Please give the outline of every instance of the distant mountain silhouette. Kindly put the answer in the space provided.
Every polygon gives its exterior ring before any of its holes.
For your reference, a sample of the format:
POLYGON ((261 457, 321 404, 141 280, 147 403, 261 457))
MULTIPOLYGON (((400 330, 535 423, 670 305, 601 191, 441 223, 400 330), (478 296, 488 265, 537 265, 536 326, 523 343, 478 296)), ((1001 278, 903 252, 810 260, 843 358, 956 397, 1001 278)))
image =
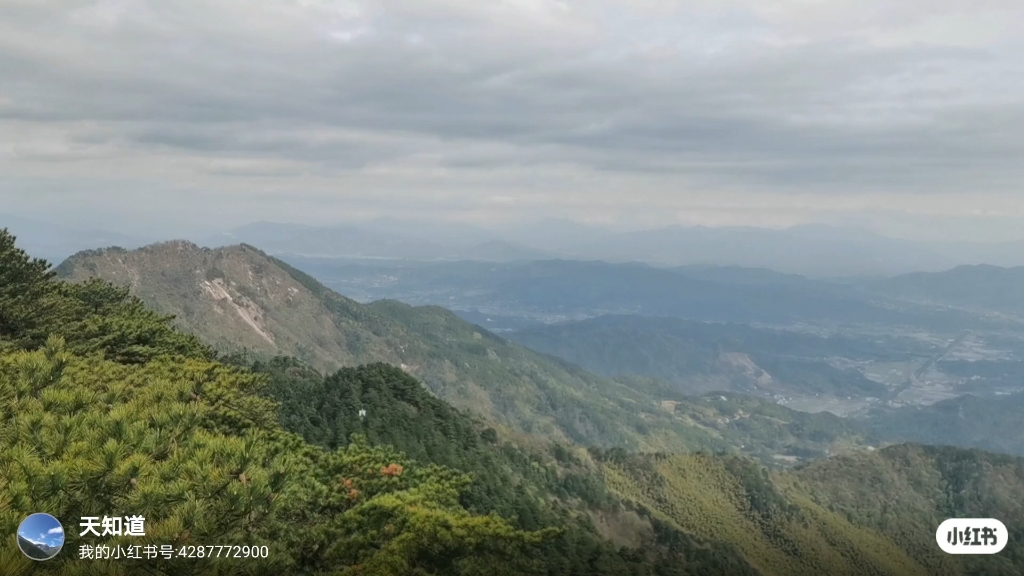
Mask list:
POLYGON ((83 250, 111 246, 118 246, 126 248, 134 248, 144 245, 146 241, 135 237, 105 230, 85 229, 60 225, 22 218, 6 214, 0 214, 0 229, 8 228, 18 239, 18 244, 35 257, 45 258, 52 263, 58 263, 69 256, 83 250))
POLYGON ((44 543, 37 543, 26 539, 18 534, 18 543, 22 550, 30 557, 37 560, 46 560, 52 558, 60 549, 60 547, 53 547, 49 546, 44 543))
POLYGON ((914 273, 876 280, 863 280, 862 286, 887 296, 907 300, 982 310, 991 310, 1019 314, 1024 312, 1024 267, 1005 268, 987 265, 960 266, 951 270, 935 273, 914 273))

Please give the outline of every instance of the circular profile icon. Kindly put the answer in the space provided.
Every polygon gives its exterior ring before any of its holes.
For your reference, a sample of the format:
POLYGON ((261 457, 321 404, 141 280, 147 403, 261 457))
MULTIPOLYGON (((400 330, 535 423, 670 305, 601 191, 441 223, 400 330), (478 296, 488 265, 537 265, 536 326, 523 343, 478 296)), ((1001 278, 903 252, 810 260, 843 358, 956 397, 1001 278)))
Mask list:
POLYGON ((24 519, 18 529, 18 544, 22 552, 31 559, 41 561, 51 559, 59 553, 65 541, 65 536, 63 528, 59 521, 51 515, 44 513, 35 513, 24 519))

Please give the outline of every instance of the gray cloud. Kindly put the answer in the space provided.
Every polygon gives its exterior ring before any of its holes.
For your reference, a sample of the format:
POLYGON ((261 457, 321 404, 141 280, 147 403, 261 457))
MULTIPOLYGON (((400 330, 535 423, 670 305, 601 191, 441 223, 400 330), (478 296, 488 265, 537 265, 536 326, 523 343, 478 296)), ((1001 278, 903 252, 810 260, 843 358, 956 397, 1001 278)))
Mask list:
POLYGON ((275 204, 321 205, 319 217, 344 215, 360 203, 397 210, 434 202, 435 211, 498 215, 548 208, 580 213, 638 199, 657 217, 735 193, 774 199, 798 195, 813 206, 790 219, 843 209, 842 197, 885 198, 913 213, 919 204, 950 214, 965 214, 979 204, 1002 214, 1024 199, 1019 187, 1024 178, 1024 40, 1024 7, 1016 0, 980 0, 967 8, 955 0, 899 2, 837 0, 813 5, 791 0, 765 2, 638 0, 472 2, 468 0, 269 0, 255 4, 220 0, 198 3, 177 0, 10 0, 0 7, 0 167, 7 176, 0 191, 17 207, 42 210, 53 195, 35 195, 42 177, 51 189, 106 189, 114 204, 133 202, 132 186, 177 187, 229 205, 248 193, 253 218, 273 215, 275 204))

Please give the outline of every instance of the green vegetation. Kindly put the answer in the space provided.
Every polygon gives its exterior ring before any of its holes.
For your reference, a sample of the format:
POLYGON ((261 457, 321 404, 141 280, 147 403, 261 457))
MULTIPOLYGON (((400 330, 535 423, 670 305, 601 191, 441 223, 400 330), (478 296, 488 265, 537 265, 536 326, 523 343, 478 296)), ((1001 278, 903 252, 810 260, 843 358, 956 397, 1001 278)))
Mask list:
POLYGON ((1024 456, 1024 437, 1018 432, 1024 428, 1024 394, 1018 394, 990 397, 981 397, 969 395, 942 401, 925 407, 907 407, 874 411, 865 422, 875 436, 894 442, 910 442, 984 449, 994 452, 1024 456))
MULTIPOLYGON (((343 449, 330 451, 310 445, 277 425, 277 405, 265 398, 266 378, 215 362, 193 339, 168 328, 164 317, 145 313, 123 290, 96 282, 85 291, 50 280, 44 263, 31 261, 13 246, 13 239, 0 231, 0 270, 5 271, 0 397, 0 531, 9 535, 0 549, 0 573, 13 576, 41 571, 68 574, 133 574, 127 562, 76 563, 69 555, 37 566, 17 552, 14 532, 26 514, 44 509, 63 519, 130 513, 146 516, 147 536, 130 544, 264 544, 271 549, 270 559, 242 567, 237 562, 201 560, 151 561, 152 574, 327 574, 345 567, 362 574, 427 574, 538 573, 538 552, 557 531, 521 532, 496 515, 472 515, 457 500, 470 478, 454 470, 432 465, 417 465, 389 446, 374 446, 358 435, 343 449), (54 322, 64 310, 87 310, 76 324, 54 322), (46 328, 54 332, 41 343, 35 335, 46 328), (101 325, 105 332, 71 331, 101 325)), ((69 530, 67 546, 72 551, 83 541, 69 530)), ((105 543, 129 544, 123 537, 105 543)))
MULTIPOLYGON (((167 326, 168 318, 147 313, 122 289, 96 281, 89 284, 89 300, 78 298, 79 288, 53 281, 42 262, 5 286, 8 294, 31 294, 35 297, 4 300, 4 351, 0 359, 0 530, 11 535, 0 550, 0 573, 15 576, 40 571, 67 574, 132 574, 130 562, 75 562, 72 552, 85 541, 69 530, 66 556, 38 566, 16 551, 15 527, 26 514, 44 509, 63 519, 128 513, 146 516, 147 536, 139 539, 111 538, 105 544, 244 544, 269 546, 271 558, 244 566, 235 561, 197 560, 149 561, 146 572, 158 574, 637 574, 728 574, 713 568, 743 565, 725 546, 702 543, 652 526, 650 536, 629 538, 631 547, 615 546, 598 534, 588 510, 603 506, 602 518, 622 514, 588 465, 563 446, 529 453, 503 443, 493 429, 478 430, 475 422, 431 396, 402 371, 380 364, 339 371, 325 379, 293 360, 281 359, 255 365, 255 370, 215 361, 205 347, 167 326), (44 303, 54 312, 77 308, 100 300, 108 334, 66 334, 66 327, 90 326, 102 320, 87 312, 78 323, 60 325, 47 314, 30 314, 44 303), (346 419, 354 401, 380 421, 346 419), (26 337, 43 326, 53 331, 42 343, 26 337), (384 442, 396 443, 424 460, 414 460, 384 442), (319 385, 321 397, 309 395, 319 385)), ((5 251, 2 270, 24 270, 29 258, 14 248, 5 251)), ((0 239, 13 246, 13 239, 1 232, 0 239)))
MULTIPOLYGON (((131 293, 164 314, 175 314, 174 325, 220 351, 244 352, 269 366, 278 355, 298 358, 310 380, 296 385, 313 397, 321 397, 320 374, 377 362, 401 367, 443 401, 486 420, 502 435, 525 433, 583 445, 620 446, 635 451, 738 451, 773 466, 833 454, 880 439, 928 440, 904 436, 881 425, 866 428, 856 422, 786 410, 769 401, 741 400, 731 394, 728 402, 686 397, 687 390, 735 385, 742 390, 880 396, 885 388, 849 370, 835 369, 821 359, 835 355, 888 360, 903 358, 910 347, 901 341, 820 337, 724 324, 708 324, 669 318, 607 317, 515 334, 518 340, 530 334, 541 340, 523 342, 613 374, 613 368, 667 377, 668 386, 652 378, 598 376, 558 358, 537 353, 490 333, 437 306, 412 307, 389 299, 365 306, 335 293, 306 274, 245 245, 210 251, 177 241, 132 251, 113 249, 80 254, 59 266, 61 275, 83 286, 96 276, 130 288, 131 293), (770 383, 758 383, 761 367, 770 375, 770 383)), ((350 431, 339 428, 335 438, 308 437, 329 447, 340 445, 350 431)))
POLYGON ((799 490, 787 485, 788 477, 774 482, 765 470, 745 460, 694 454, 683 456, 638 456, 606 459, 604 468, 609 484, 616 492, 650 510, 681 530, 710 540, 730 542, 758 572, 765 574, 822 574, 858 576, 876 574, 924 575, 928 573, 902 550, 873 531, 855 526, 812 502, 799 490))
POLYGON ((125 287, 156 310, 175 314, 174 325, 221 351, 245 352, 265 360, 278 355, 294 357, 327 374, 344 367, 382 362, 403 367, 441 399, 493 422, 500 431, 542 435, 561 441, 644 450, 725 449, 717 434, 678 419, 658 408, 663 397, 592 374, 556 358, 539 354, 496 336, 440 307, 413 307, 392 300, 363 305, 335 293, 307 275, 246 245, 209 251, 184 242, 170 242, 133 251, 109 250, 78 254, 59 267, 62 276, 76 283, 99 277, 125 287))
POLYGON ((972 450, 907 444, 894 446, 872 453, 862 453, 811 463, 794 474, 817 502, 856 524, 876 529, 905 550, 933 575, 962 574, 985 576, 1019 575, 1024 564, 1024 510, 1019 499, 1024 492, 1024 459, 972 450), (935 530, 943 520, 953 518, 998 518, 1005 524, 1010 532, 1007 547, 997 556, 950 556, 938 551, 934 541, 935 530))
POLYGON ((500 440, 495 430, 430 395, 414 378, 397 368, 381 364, 345 369, 323 379, 293 359, 279 358, 253 362, 252 369, 269 375, 270 384, 265 394, 280 400, 281 416, 286 426, 318 444, 346 443, 346 433, 402 448, 409 455, 467 473, 471 479, 459 499, 466 509, 477 514, 497 514, 520 529, 532 531, 555 528, 560 531, 545 542, 545 573, 552 574, 646 574, 728 574, 749 569, 728 546, 694 539, 644 515, 639 516, 607 489, 599 466, 594 464, 586 450, 520 437, 520 445, 500 440), (620 536, 617 546, 607 540, 617 528, 605 524, 621 522, 630 516, 638 532, 620 536), (366 410, 366 417, 359 417, 360 410, 366 410))
MULTIPOLYGON (((111 538, 105 544, 243 544, 268 546, 270 558, 256 562, 201 560, 147 561, 147 573, 170 576, 208 574, 520 575, 641 576, 867 574, 889 575, 930 574, 931 559, 905 531, 917 521, 922 528, 947 511, 1002 518, 1017 538, 1024 524, 1011 498, 1021 487, 1022 461, 963 451, 940 452, 926 472, 942 478, 919 491, 886 481, 894 470, 909 476, 917 463, 849 468, 879 455, 856 455, 812 465, 796 473, 772 472, 744 458, 706 453, 633 455, 623 445, 585 448, 495 425, 486 412, 474 417, 434 396, 406 369, 378 363, 337 369, 324 376, 297 359, 245 354, 219 359, 196 339, 172 328, 168 317, 149 311, 125 289, 98 281, 74 286, 53 280, 44 264, 30 260, 0 231, 0 273, 5 274, 0 303, 0 531, 9 535, 0 546, 0 574, 18 576, 33 573, 118 575, 138 572, 131 562, 76 562, 73 551, 88 540, 69 530, 66 554, 40 565, 19 553, 14 529, 26 514, 44 509, 62 519, 137 513, 148 518, 145 539, 111 538), (854 516, 857 504, 878 505, 899 502, 898 522, 885 521, 887 510, 854 516)), ((447 354, 476 342, 499 356, 470 369, 516 364, 515 350, 436 309, 414 309, 387 302, 351 310, 367 334, 394 324, 376 324, 386 313, 406 315, 402 333, 421 336, 404 344, 447 354)), ((709 400, 663 416, 667 424, 647 428, 651 446, 678 426, 725 445, 730 428, 699 422, 703 416, 759 412, 760 425, 784 438, 828 437, 828 419, 791 423, 744 398, 709 400)), ((611 419, 632 399, 662 393, 657 384, 629 387, 614 381, 592 379, 574 367, 542 358, 593 387, 593 397, 573 388, 558 388, 577 403, 611 419), (597 400, 620 387, 613 400, 597 400)), ((946 574, 966 574, 1021 564, 1017 549, 1004 557, 943 565, 946 574)), ((557 406, 545 412, 548 418, 565 417, 557 406)))
POLYGON ((793 410, 773 402, 736 394, 709 394, 677 405, 675 411, 682 416, 715 429, 729 445, 741 447, 740 452, 765 464, 783 466, 791 462, 825 457, 875 444, 878 440, 874 432, 857 421, 839 417, 827 412, 809 413, 793 410))
POLYGON ((195 337, 175 330, 166 324, 169 318, 152 312, 137 298, 130 296, 128 288, 116 288, 103 281, 93 280, 77 284, 51 282, 55 275, 44 260, 29 258, 15 246, 14 238, 5 231, 0 232, 0 288, 0 350, 31 349, 41 346, 49 335, 56 332, 67 334, 67 346, 73 352, 84 355, 100 353, 106 358, 123 363, 142 363, 167 353, 206 358, 212 357, 212 352, 195 337))
POLYGON ((884 384, 868 379, 858 371, 852 368, 840 369, 823 362, 755 355, 754 359, 757 365, 788 390, 798 393, 838 397, 851 396, 880 398, 889 395, 889 388, 884 384))

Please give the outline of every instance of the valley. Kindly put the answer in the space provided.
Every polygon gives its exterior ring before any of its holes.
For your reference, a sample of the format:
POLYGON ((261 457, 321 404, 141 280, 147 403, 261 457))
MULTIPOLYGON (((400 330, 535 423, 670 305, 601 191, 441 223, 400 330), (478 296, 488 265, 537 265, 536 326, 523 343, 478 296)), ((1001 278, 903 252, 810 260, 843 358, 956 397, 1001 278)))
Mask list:
POLYGON ((155 245, 135 251, 109 250, 79 254, 57 268, 62 276, 76 282, 95 275, 126 286, 155 309, 176 315, 175 323, 222 350, 264 357, 288 354, 324 371, 369 362, 389 362, 421 379, 435 395, 495 422, 504 430, 599 445, 620 445, 641 450, 733 450, 772 466, 786 466, 851 449, 884 446, 889 440, 885 419, 971 394, 985 402, 1022 393, 1020 370, 1024 336, 1015 324, 994 324, 970 315, 874 298, 849 285, 760 270, 708 266, 667 269, 598 263, 542 262, 529 265, 485 263, 354 263, 350 260, 292 258, 304 271, 246 245, 212 250, 181 242, 155 245), (782 433, 777 423, 802 422, 819 412, 846 418, 850 425, 845 433, 815 440, 806 432, 782 433), (701 397, 713 398, 722 391, 757 399, 746 411, 764 423, 776 418, 772 431, 730 419, 740 408, 709 406, 712 415, 700 414, 701 397), (880 317, 894 307, 904 311, 900 323, 857 323, 848 318, 872 311, 880 317), (655 302, 657 309, 628 307, 629 314, 614 313, 600 302, 655 302), (366 303, 339 295, 327 286, 347 286, 366 303), (482 313, 480 303, 489 303, 504 315, 482 313), (793 292, 781 302, 763 294, 793 292), (521 277, 538 281, 531 287, 520 282, 521 277), (675 309, 675 317, 654 314, 675 309), (638 273, 636 283, 622 273, 638 273), (818 304, 797 309, 802 301, 818 304))
MULTIPOLYGON (((334 288, 366 301, 389 297, 417 304, 443 304, 468 320, 534 349, 559 356, 602 374, 637 373, 679 382, 684 390, 737 389, 775 399, 791 408, 813 412, 827 410, 845 416, 862 416, 875 407, 921 406, 971 393, 991 396, 1020 393, 1024 381, 995 378, 992 366, 1012 372, 1024 356, 1024 322, 1012 316, 987 314, 969 306, 954 308, 892 290, 882 293, 883 282, 821 280, 740 267, 689 266, 670 268, 557 261, 528 264, 472 262, 372 264, 364 260, 282 256, 334 288), (761 331, 760 342, 776 337, 781 344, 765 354, 791 355, 792 338, 812 337, 842 341, 841 346, 795 353, 808 364, 800 370, 858 372, 864 380, 885 386, 843 385, 850 393, 825 393, 783 381, 767 390, 743 371, 773 375, 754 360, 743 360, 747 368, 703 368, 676 365, 689 355, 686 345, 664 341, 678 336, 662 329, 673 318, 704 323, 707 334, 692 334, 693 341, 709 338, 719 325, 747 325, 751 334, 761 331), (633 332, 595 336, 595 327, 609 325, 609 318, 631 319, 633 332), (622 357, 632 347, 637 351, 634 360, 622 357), (516 279, 531 278, 529 288, 516 279)), ((734 348, 705 353, 703 363, 734 364, 729 355, 757 353, 761 343, 726 342, 734 348)), ((792 358, 773 366, 787 375, 792 358)))

